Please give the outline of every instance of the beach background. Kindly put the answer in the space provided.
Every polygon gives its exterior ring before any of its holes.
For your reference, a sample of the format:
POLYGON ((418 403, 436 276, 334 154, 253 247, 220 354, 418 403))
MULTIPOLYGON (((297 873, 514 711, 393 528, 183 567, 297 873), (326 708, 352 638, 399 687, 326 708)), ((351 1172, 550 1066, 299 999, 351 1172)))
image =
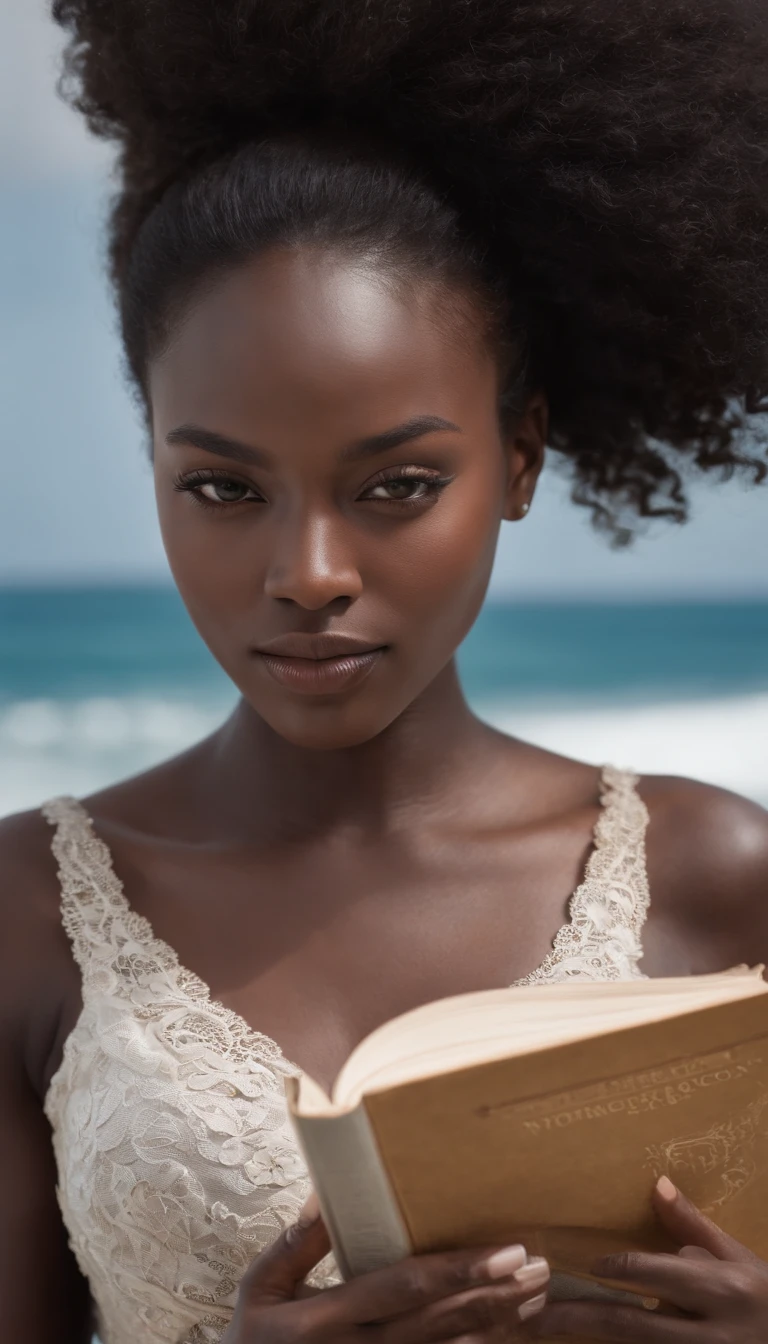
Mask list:
MULTIPOLYGON (((0 0, 0 458, 0 815, 33 806, 57 792, 84 794, 178 751, 222 721, 234 694, 201 644, 172 589, 156 524, 143 427, 123 380, 114 320, 103 274, 102 222, 111 187, 109 151, 89 140, 79 121, 54 95, 59 42, 43 0, 0 0)), ((525 523, 504 527, 488 603, 459 656, 468 696, 480 713, 512 732, 582 759, 705 779, 768 803, 768 489, 716 481, 692 490, 692 522, 683 529, 654 523, 626 553, 613 552, 569 499, 567 479, 552 459, 525 523)))
MULTIPOLYGON (((482 715, 512 733, 585 760, 628 766, 641 771, 692 775, 751 796, 768 806, 768 602, 759 600, 598 602, 506 601, 490 600, 458 656, 468 697, 482 715)), ((217 726, 235 700, 233 690, 196 635, 175 592, 165 585, 14 586, 0 592, 0 815, 64 792, 83 795, 179 751, 217 726)))

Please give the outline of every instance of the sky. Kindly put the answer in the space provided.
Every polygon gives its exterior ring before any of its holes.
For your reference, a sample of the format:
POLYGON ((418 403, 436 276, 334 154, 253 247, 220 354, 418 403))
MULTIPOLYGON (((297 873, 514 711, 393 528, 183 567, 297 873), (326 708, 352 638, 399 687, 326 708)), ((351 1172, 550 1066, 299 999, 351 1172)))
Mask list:
MULTIPOLYGON (((126 388, 102 264, 101 224, 109 191, 109 150, 91 140, 75 115, 55 96, 59 39, 43 0, 0 0, 0 449, 5 487, 0 493, 0 583, 164 580, 168 573, 154 513, 152 486, 139 419, 126 388)), ((590 527, 587 513, 569 503, 566 482, 552 469, 546 472, 526 521, 503 527, 492 584, 493 594, 525 597, 768 596, 768 487, 752 490, 738 482, 709 484, 693 491, 692 522, 681 528, 656 523, 628 552, 616 553, 590 527)))

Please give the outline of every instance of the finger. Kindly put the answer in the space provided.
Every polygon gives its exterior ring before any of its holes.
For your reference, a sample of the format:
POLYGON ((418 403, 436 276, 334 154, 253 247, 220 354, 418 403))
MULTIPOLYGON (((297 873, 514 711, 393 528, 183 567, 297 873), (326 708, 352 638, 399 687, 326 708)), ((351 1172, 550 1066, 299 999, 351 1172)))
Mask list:
POLYGON ((322 1295, 322 1302, 336 1324, 365 1324, 384 1321, 425 1307, 441 1299, 509 1278, 527 1262, 523 1246, 467 1250, 410 1256, 391 1266, 362 1276, 338 1287, 332 1288, 322 1295))
POLYGON ((706 1336, 702 1334, 702 1323, 673 1317, 639 1308, 592 1303, 564 1301, 548 1305, 536 1319, 534 1336, 548 1339, 573 1336, 589 1342, 607 1340, 619 1344, 705 1344, 706 1336))
POLYGON ((365 1330, 374 1344, 434 1344, 438 1341, 454 1340, 463 1335, 480 1333, 486 1336, 507 1338, 511 1329, 536 1315, 546 1306, 546 1290, 551 1274, 546 1260, 532 1259, 509 1279, 494 1285, 444 1299, 429 1306, 379 1325, 369 1326, 365 1330))
POLYGON ((296 1222, 285 1229, 282 1234, 253 1261, 242 1280, 241 1291, 251 1303, 268 1305, 295 1298, 298 1287, 306 1276, 331 1249, 329 1237, 316 1200, 311 1197, 300 1211, 296 1222))
POLYGON ((310 1226, 320 1215, 320 1208, 319 1199, 316 1191, 312 1190, 307 1199, 299 1211, 297 1222, 298 1226, 310 1226))
POLYGON ((653 1194, 654 1207, 659 1219, 674 1239, 683 1245, 694 1245, 708 1251, 718 1259, 754 1262, 757 1257, 744 1246, 720 1229, 679 1191, 667 1177, 663 1176, 658 1181, 653 1194))
POLYGON ((315 1297, 323 1293, 326 1289, 314 1287, 305 1283, 301 1283, 297 1286, 294 1297, 298 1300, 302 1300, 315 1297))
POLYGON ((682 1258, 702 1260, 710 1263, 718 1258, 702 1247, 694 1246, 684 1246, 678 1251, 678 1256, 682 1258))
POLYGON ((592 1272, 599 1277, 648 1297, 654 1297, 701 1316, 721 1311, 727 1286, 723 1281, 724 1268, 721 1261, 716 1262, 717 1270, 713 1273, 713 1257, 705 1254, 705 1258, 628 1252, 603 1258, 592 1267, 592 1272))

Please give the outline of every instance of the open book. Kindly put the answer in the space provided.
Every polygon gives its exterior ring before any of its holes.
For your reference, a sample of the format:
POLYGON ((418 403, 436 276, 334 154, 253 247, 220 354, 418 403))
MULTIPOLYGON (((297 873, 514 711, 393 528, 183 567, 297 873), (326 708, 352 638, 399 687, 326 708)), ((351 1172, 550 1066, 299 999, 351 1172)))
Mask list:
POLYGON ((656 1179, 664 1173, 716 1221, 760 1255, 768 1256, 768 991, 761 968, 740 968, 720 974, 685 978, 531 986, 460 995, 428 1004, 389 1021, 361 1042, 341 1069, 330 1099, 307 1075, 286 1079, 289 1108, 343 1275, 350 1278, 415 1252, 521 1241, 531 1254, 547 1256, 555 1271, 584 1276, 597 1256, 621 1249, 670 1249, 652 1214, 650 1196, 656 1179))

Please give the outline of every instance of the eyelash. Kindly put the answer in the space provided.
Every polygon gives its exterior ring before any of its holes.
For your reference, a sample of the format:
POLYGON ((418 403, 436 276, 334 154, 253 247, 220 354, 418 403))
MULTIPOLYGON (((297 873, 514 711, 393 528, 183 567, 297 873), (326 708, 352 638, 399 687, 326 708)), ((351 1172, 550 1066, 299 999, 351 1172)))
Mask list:
MULTIPOLYGON (((209 469, 202 469, 174 478, 174 489, 182 493, 189 493, 200 507, 216 510, 229 509, 245 504, 266 502, 258 496, 229 502, 212 500, 202 493, 202 486, 210 484, 233 485, 252 491, 253 487, 226 472, 209 469)), ((393 481, 407 480, 422 484, 425 488, 425 493, 409 499, 379 499, 372 502, 389 504, 401 508, 416 507, 428 499, 437 497, 447 485, 451 483, 453 477, 439 477, 418 467, 400 467, 383 472, 368 485, 369 491, 393 481)))

